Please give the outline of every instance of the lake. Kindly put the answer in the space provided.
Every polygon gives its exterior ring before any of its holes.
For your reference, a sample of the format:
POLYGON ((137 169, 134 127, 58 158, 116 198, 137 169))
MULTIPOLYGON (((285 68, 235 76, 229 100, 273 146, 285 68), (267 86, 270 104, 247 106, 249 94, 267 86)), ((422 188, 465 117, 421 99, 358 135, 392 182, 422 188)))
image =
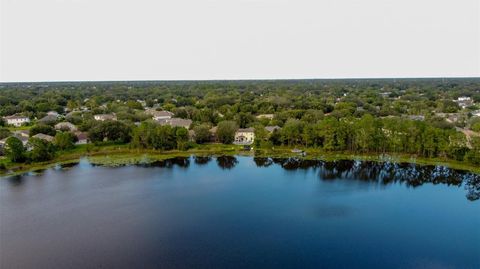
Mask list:
POLYGON ((437 166, 349 161, 324 162, 295 159, 279 159, 223 156, 217 157, 175 158, 150 164, 113 167, 94 166, 85 159, 76 164, 19 176, 0 179, 0 268, 480 268, 480 176, 437 166))

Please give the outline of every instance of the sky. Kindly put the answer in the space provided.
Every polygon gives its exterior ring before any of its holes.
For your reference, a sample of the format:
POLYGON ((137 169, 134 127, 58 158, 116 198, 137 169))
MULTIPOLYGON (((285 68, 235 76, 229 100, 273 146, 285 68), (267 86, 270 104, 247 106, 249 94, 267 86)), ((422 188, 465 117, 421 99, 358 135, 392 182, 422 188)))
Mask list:
POLYGON ((480 0, 237 0, 0 0, 0 82, 111 80, 199 80, 222 79, 286 79, 319 78, 415 77, 480 77, 480 0))

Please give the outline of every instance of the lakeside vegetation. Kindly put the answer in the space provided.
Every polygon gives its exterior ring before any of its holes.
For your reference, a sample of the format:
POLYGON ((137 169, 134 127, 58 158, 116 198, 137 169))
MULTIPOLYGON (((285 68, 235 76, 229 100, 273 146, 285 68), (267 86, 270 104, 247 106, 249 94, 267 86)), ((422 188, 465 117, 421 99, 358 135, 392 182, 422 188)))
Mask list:
POLYGON ((113 163, 126 156, 136 160, 147 155, 156 158, 194 154, 239 154, 244 147, 230 145, 237 140, 237 130, 251 131, 255 141, 249 143, 257 156, 297 156, 291 149, 300 148, 306 152, 305 158, 363 158, 379 160, 388 156, 399 162, 422 162, 428 164, 440 164, 478 172, 480 164, 480 109, 480 79, 469 79, 338 80, 254 81, 166 82, 113 82, 2 84, 0 90, 0 116, 19 115, 28 119, 23 126, 10 126, 6 117, 0 121, 0 153, 6 156, 0 160, 0 170, 22 170, 47 164, 77 159, 83 156, 109 156, 113 163))
POLYGON ((217 144, 210 144, 198 145, 188 150, 158 150, 131 148, 129 145, 121 144, 107 144, 101 145, 82 145, 72 149, 59 152, 55 158, 49 161, 25 163, 14 163, 6 158, 0 159, 0 176, 7 176, 19 174, 31 171, 41 170, 58 165, 63 165, 79 162, 82 158, 86 158, 91 163, 96 165, 113 166, 118 166, 140 164, 146 164, 158 161, 177 157, 202 156, 222 156, 227 155, 259 157, 270 158, 292 158, 308 160, 337 161, 335 160, 352 160, 382 162, 405 163, 414 163, 420 165, 438 165, 458 170, 463 170, 480 174, 480 167, 468 163, 436 158, 415 158, 409 155, 391 155, 359 154, 343 152, 326 152, 314 149, 304 148, 305 156, 293 151, 294 148, 283 146, 270 149, 258 149, 247 151, 241 146, 217 144))

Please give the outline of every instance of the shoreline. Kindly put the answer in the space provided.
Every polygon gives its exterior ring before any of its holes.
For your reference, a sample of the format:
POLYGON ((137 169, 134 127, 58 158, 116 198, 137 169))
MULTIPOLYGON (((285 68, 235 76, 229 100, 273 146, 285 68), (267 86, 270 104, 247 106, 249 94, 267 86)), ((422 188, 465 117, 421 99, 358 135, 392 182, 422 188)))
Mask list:
POLYGON ((443 166, 452 169, 465 171, 477 174, 480 174, 480 168, 471 164, 452 160, 423 158, 402 154, 357 154, 345 152, 325 152, 310 148, 302 149, 306 152, 306 156, 302 156, 297 153, 291 152, 293 148, 285 147, 280 147, 272 149, 260 149, 248 151, 244 150, 242 146, 217 144, 205 144, 186 151, 173 150, 165 151, 158 150, 136 149, 131 148, 126 145, 110 145, 106 146, 84 145, 68 151, 61 152, 57 157, 50 161, 30 164, 23 163, 17 164, 10 163, 4 159, 0 162, 6 165, 7 170, 0 170, 0 177, 6 177, 20 175, 24 173, 51 168, 57 165, 67 164, 79 162, 83 158, 87 158, 90 163, 94 164, 114 167, 116 166, 133 165, 152 162, 177 157, 188 157, 193 155, 206 156, 234 155, 255 157, 286 158, 296 157, 307 160, 320 160, 325 161, 348 160, 403 163, 413 163, 418 165, 427 166, 431 165, 438 166, 443 166))

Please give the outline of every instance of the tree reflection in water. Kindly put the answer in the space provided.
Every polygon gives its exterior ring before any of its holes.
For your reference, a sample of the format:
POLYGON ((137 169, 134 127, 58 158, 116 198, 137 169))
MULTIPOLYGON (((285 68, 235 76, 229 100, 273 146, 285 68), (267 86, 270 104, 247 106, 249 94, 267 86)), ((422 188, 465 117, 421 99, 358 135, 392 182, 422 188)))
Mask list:
POLYGON ((171 158, 143 164, 139 164, 139 166, 148 167, 163 167, 170 168, 174 166, 175 165, 184 168, 188 168, 190 164, 190 158, 188 157, 174 157, 176 158, 171 158))
POLYGON ((225 169, 231 169, 235 167, 237 165, 238 161, 234 156, 221 156, 217 157, 217 163, 220 168, 225 169))
POLYGON ((271 158, 263 157, 253 157, 254 161, 258 168, 259 167, 267 167, 273 164, 273 162, 271 158))
POLYGON ((199 165, 203 165, 208 164, 211 160, 212 158, 208 156, 194 156, 194 160, 195 164, 199 165))
POLYGON ((314 168, 319 170, 319 176, 321 180, 358 180, 372 182, 385 185, 398 182, 414 187, 420 186, 426 183, 437 184, 444 184, 456 186, 464 185, 467 192, 466 198, 471 201, 480 199, 480 175, 458 170, 450 169, 443 166, 424 166, 408 163, 379 162, 347 160, 330 161, 308 160, 297 158, 254 158, 254 161, 258 167, 265 167, 274 163, 279 165, 286 170, 305 169, 314 168))
MULTIPOLYGON (((456 170, 441 166, 424 166, 408 163, 379 162, 346 160, 331 161, 309 160, 298 158, 280 158, 254 157, 253 160, 257 167, 267 167, 276 164, 287 170, 306 169, 312 168, 318 170, 318 175, 321 180, 357 180, 385 185, 400 182, 408 186, 417 187, 426 183, 435 184, 444 184, 456 186, 463 185, 467 193, 466 195, 467 199, 472 201, 480 199, 480 175, 464 171, 456 170)), ((176 166, 184 168, 188 168, 190 164, 190 157, 178 157, 137 165, 147 167, 162 167, 169 168, 176 166)), ((220 156, 216 158, 217 165, 222 169, 233 169, 238 163, 237 157, 232 156, 220 156)), ((204 165, 209 163, 213 157, 199 156, 194 156, 193 158, 196 165, 204 165)), ((23 182, 23 176, 13 176, 8 178, 12 185, 21 185, 23 182)), ((59 166, 67 170, 79 164, 78 163, 59 166)), ((31 172, 26 174, 37 174, 42 172, 41 171, 31 172)))

